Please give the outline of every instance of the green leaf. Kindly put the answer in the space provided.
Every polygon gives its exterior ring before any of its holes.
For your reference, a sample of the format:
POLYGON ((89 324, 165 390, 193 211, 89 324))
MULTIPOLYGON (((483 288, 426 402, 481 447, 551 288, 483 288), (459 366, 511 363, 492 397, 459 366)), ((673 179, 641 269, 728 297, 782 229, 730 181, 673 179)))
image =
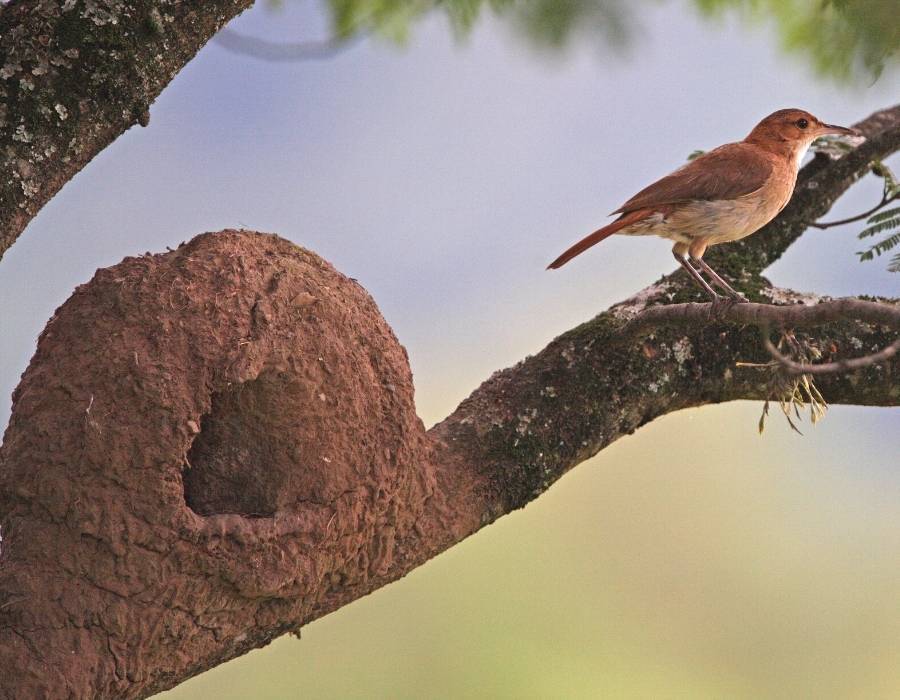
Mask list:
POLYGON ((858 234, 858 238, 861 239, 875 235, 895 228, 900 227, 900 217, 879 222, 865 229, 858 234))
MULTIPOLYGON (((406 39, 413 25, 431 13, 440 13, 447 17, 457 37, 465 36, 490 12, 540 48, 562 50, 580 40, 621 50, 641 39, 641 13, 653 12, 659 3, 646 0, 326 0, 336 38, 348 38, 364 31, 401 42, 406 39)), ((741 19, 751 24, 764 23, 777 33, 785 50, 806 55, 818 72, 851 84, 876 78, 885 66, 897 64, 898 27, 896 0, 691 0, 706 15, 741 19)), ((278 6, 284 0, 267 0, 278 6)), ((842 146, 833 146, 833 153, 842 146)))
POLYGON ((873 260, 875 255, 879 256, 900 244, 900 232, 898 232, 871 246, 868 250, 856 253, 860 256, 860 261, 873 260))
POLYGON ((895 217, 895 216, 900 217, 900 207, 896 207, 881 211, 874 214, 868 218, 867 223, 872 224, 895 217))
POLYGON ((891 249, 900 244, 900 232, 899 232, 891 236, 876 244, 874 247, 879 255, 891 249))
POLYGON ((896 253, 892 258, 890 263, 887 269, 890 272, 900 272, 900 253, 896 253))
POLYGON ((761 436, 764 433, 766 417, 768 416, 769 408, 769 403, 768 398, 764 403, 763 407, 758 424, 758 431, 761 436))

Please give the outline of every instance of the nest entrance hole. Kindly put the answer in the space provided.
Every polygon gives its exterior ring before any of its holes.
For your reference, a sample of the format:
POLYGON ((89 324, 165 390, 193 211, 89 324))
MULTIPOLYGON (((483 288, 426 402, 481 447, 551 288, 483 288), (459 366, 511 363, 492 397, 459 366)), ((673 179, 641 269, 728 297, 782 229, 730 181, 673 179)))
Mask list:
POLYGON ((188 453, 188 466, 183 473, 184 495, 187 505, 196 513, 204 516, 229 513, 252 517, 272 517, 278 509, 283 487, 291 472, 296 470, 300 455, 296 443, 287 432, 283 423, 285 384, 276 374, 254 379, 213 394, 210 411, 201 418, 200 431, 195 437, 188 453))

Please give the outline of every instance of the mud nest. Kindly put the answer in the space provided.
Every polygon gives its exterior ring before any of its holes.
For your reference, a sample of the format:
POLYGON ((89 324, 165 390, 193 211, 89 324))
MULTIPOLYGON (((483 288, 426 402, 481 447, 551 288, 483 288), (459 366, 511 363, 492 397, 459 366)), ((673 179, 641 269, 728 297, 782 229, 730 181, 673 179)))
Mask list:
POLYGON ((35 645, 63 662, 49 664, 34 676, 35 689, 84 680, 85 695, 105 695, 136 687, 159 688, 202 658, 207 663, 237 655, 367 590, 391 565, 401 539, 416 531, 416 518, 431 489, 424 428, 415 414, 408 358, 366 290, 314 254, 276 236, 244 231, 205 233, 171 252, 130 258, 98 272, 58 310, 39 339, 37 351, 14 395, 13 411, 0 456, 0 524, 4 530, 0 588, 26 604, 5 607, 3 616, 30 615, 35 645), (103 674, 96 670, 124 656, 127 648, 138 666, 103 674), (113 678, 113 686, 90 686, 95 678, 113 678), (160 678, 144 678, 144 669, 157 669, 160 678))

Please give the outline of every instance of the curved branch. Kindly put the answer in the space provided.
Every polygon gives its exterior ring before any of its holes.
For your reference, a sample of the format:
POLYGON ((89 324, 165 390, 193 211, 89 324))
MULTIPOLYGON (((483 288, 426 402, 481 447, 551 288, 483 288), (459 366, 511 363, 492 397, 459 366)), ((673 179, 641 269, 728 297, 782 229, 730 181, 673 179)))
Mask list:
POLYGON ((147 125, 150 105, 184 65, 233 17, 252 5, 254 0, 211 0, 200 6, 186 0, 172 0, 164 5, 150 0, 125 0, 101 3, 70 2, 65 0, 15 0, 0 7, 0 168, 7 176, 0 180, 0 259, 40 209, 97 154, 134 124, 147 125))
POLYGON ((333 37, 322 40, 309 40, 297 42, 276 42, 239 33, 224 27, 213 39, 216 44, 231 52, 271 62, 291 62, 309 60, 323 60, 331 58, 353 47, 366 37, 366 32, 360 32, 347 37, 333 37))
MULTIPOLYGON (((107 5, 72 3, 62 0, 16 0, 0 7, 0 155, 0 166, 10 175, 0 183, 0 258, 47 201, 93 157, 134 124, 147 125, 150 105, 169 81, 226 22, 252 4, 252 0, 216 0, 204 3, 202 12, 185 0, 167 2, 164 12, 151 0, 125 0, 107 5), (28 37, 41 37, 41 41, 28 41, 28 37)), ((759 273, 772 262, 806 229, 806 222, 823 215, 840 195, 867 170, 872 160, 882 159, 900 148, 900 105, 876 113, 855 125, 868 140, 835 163, 822 154, 802 170, 794 202, 762 233, 708 254, 714 265, 734 276, 759 273)), ((327 44, 318 47, 328 53, 327 44)))
MULTIPOLYGON (((449 453, 464 453, 463 463, 475 464, 488 483, 482 517, 487 519, 526 504, 570 468, 659 415, 684 408, 738 399, 768 399, 767 387, 759 383, 754 372, 740 368, 737 363, 759 363, 769 359, 754 326, 764 318, 790 325, 818 325, 817 338, 828 351, 826 360, 852 349, 885 347, 900 318, 898 300, 875 303, 853 298, 820 303, 787 290, 770 288, 765 293, 784 302, 813 301, 814 305, 775 306, 756 304, 736 304, 725 310, 728 324, 710 320, 710 304, 682 304, 645 308, 645 300, 671 292, 671 283, 662 282, 556 339, 540 353, 490 378, 433 432, 450 446, 449 453)), ((884 365, 860 368, 855 375, 827 375, 818 386, 831 403, 898 405, 900 397, 891 378, 897 369, 895 360, 884 365)))
POLYGON ((822 230, 847 224, 866 219, 892 202, 900 198, 900 193, 889 197, 886 195, 883 196, 880 202, 868 210, 859 214, 839 220, 827 222, 810 222, 809 226, 822 230))
POLYGON ((763 332, 763 345, 775 361, 786 369, 792 374, 812 374, 816 375, 843 372, 850 372, 874 365, 886 362, 895 356, 900 349, 900 339, 896 340, 890 345, 877 352, 862 357, 852 358, 845 358, 832 362, 817 364, 801 363, 795 361, 779 352, 769 337, 767 332, 763 332))

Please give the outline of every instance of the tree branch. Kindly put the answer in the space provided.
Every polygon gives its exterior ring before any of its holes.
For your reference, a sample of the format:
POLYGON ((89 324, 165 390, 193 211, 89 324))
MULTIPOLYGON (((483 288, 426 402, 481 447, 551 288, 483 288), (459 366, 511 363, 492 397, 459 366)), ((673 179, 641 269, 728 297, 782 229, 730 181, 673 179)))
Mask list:
MULTIPOLYGON (((492 484, 489 509, 498 514, 527 503, 570 468, 659 415, 683 408, 736 399, 768 399, 767 388, 752 371, 736 368, 736 362, 761 362, 766 356, 754 328, 729 326, 709 321, 709 304, 692 304, 644 309, 642 298, 659 292, 652 288, 556 339, 538 355, 492 377, 434 431, 467 451, 469 463, 476 463, 492 484), (664 321, 667 325, 657 328, 640 343, 634 341, 652 325, 664 321), (631 323, 644 313, 643 321, 631 323)), ((890 328, 897 328, 897 301, 882 305, 851 298, 813 306, 770 307, 746 304, 733 305, 728 312, 734 322, 751 324, 767 315, 790 324, 819 326, 816 337, 831 357, 853 348, 880 348, 886 344, 890 328), (840 319, 850 308, 867 322, 857 325, 840 319)), ((888 378, 897 370, 896 363, 868 368, 851 378, 832 376, 819 386, 831 403, 898 405, 900 394, 888 378)), ((781 299, 801 300, 800 294, 772 288, 768 293, 781 299)))
MULTIPOLYGON (((712 321, 756 325, 760 330, 764 347, 776 362, 793 374, 824 374, 853 371, 890 360, 900 349, 900 339, 872 354, 855 358, 843 358, 833 362, 818 364, 799 363, 779 352, 770 339, 769 334, 772 324, 784 328, 812 327, 834 322, 854 320, 879 324, 895 329, 900 329, 900 306, 851 298, 834 300, 816 300, 814 305, 799 304, 788 306, 775 306, 768 304, 732 304, 721 309, 710 303, 686 303, 656 306, 642 310, 623 326, 620 333, 626 336, 635 336, 661 326, 698 326, 712 321)), ((783 294, 783 290, 768 290, 770 294, 774 292, 783 294)))
POLYGON ((884 363, 894 357, 900 349, 900 339, 896 340, 890 345, 877 352, 862 357, 852 358, 843 358, 833 362, 814 364, 797 362, 779 352, 766 331, 763 335, 763 345, 777 363, 785 368, 792 374, 809 374, 813 375, 828 374, 839 372, 850 372, 876 364, 884 363))
MULTIPOLYGON (((891 304, 853 298, 846 298, 834 300, 815 298, 814 305, 796 304, 786 306, 752 303, 733 303, 718 309, 711 303, 684 303, 655 306, 643 309, 624 325, 622 334, 634 334, 647 329, 665 325, 674 326, 698 326, 713 320, 740 324, 751 324, 761 327, 776 325, 780 327, 803 327, 816 326, 839 321, 856 320, 885 325, 894 328, 900 328, 900 308, 891 304)), ((767 290, 769 295, 782 293, 782 290, 767 290)))
POLYGON ((329 59, 351 48, 367 36, 367 32, 359 32, 348 37, 333 37, 322 40, 310 40, 295 42, 276 42, 256 37, 249 36, 224 28, 213 38, 216 44, 229 51, 254 58, 271 62, 292 62, 310 60, 322 60, 329 59))
MULTIPOLYGON (((741 325, 763 319, 814 326, 827 361, 853 351, 883 347, 897 327, 897 300, 880 305, 855 298, 778 307, 742 303, 725 310, 730 322, 708 321, 708 304, 646 308, 646 301, 663 293, 658 284, 556 339, 538 354, 492 376, 440 424, 426 432, 416 416, 407 357, 364 290, 313 254, 276 237, 233 231, 204 235, 168 254, 127 259, 79 288, 49 323, 14 398, 12 417, 0 453, 0 667, 18 671, 0 679, 0 697, 145 697, 270 641, 394 580, 502 515, 533 500, 573 466, 658 416, 684 408, 737 399, 768 399, 769 385, 737 362, 761 362, 768 356, 754 328, 741 325)), ((825 375, 818 386, 831 403, 900 405, 895 360, 846 375, 825 375)), ((787 290, 769 289, 767 295, 795 305, 801 298, 787 290)))
POLYGON ((830 228, 840 226, 862 220, 866 219, 895 200, 900 199, 900 195, 887 196, 885 193, 879 203, 862 213, 842 219, 828 222, 812 222, 808 224, 811 227, 824 230, 830 228))
POLYGON ((252 4, 252 0, 211 0, 201 5, 181 0, 161 4, 152 0, 119 0, 102 3, 56 0, 15 0, 0 7, 0 167, 7 176, 0 180, 0 259, 40 209, 93 157, 134 124, 147 125, 150 105, 175 75, 225 23, 252 4))

